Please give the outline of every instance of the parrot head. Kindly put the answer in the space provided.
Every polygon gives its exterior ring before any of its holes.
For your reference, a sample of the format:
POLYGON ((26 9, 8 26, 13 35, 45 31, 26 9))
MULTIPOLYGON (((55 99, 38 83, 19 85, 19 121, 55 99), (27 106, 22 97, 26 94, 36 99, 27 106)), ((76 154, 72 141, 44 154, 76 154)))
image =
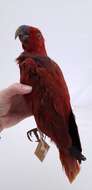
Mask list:
POLYGON ((44 43, 44 39, 42 34, 38 28, 26 25, 22 25, 16 30, 15 35, 15 40, 18 36, 19 37, 20 41, 22 44, 23 49, 28 52, 33 53, 44 54, 46 55, 45 45, 44 43))

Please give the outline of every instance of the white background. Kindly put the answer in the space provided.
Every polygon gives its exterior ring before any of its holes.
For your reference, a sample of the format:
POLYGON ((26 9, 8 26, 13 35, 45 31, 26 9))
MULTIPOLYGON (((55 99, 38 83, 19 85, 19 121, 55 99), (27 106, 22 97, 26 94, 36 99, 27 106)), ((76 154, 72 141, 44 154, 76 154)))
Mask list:
POLYGON ((0 4, 0 88, 1 90, 14 82, 19 81, 19 72, 18 67, 15 62, 15 58, 21 53, 21 47, 19 42, 14 40, 14 34, 17 27, 23 24, 26 24, 39 27, 43 33, 46 40, 46 45, 49 56, 59 63, 63 71, 71 96, 71 102, 73 106, 79 128, 83 149, 83 151, 87 158, 87 161, 82 164, 80 174, 72 185, 70 185, 62 169, 58 156, 58 152, 55 145, 51 144, 50 150, 44 162, 42 163, 35 157, 34 152, 36 147, 36 143, 31 144, 26 137, 26 133, 28 129, 35 127, 35 123, 34 120, 29 118, 23 121, 11 129, 5 130, 1 133, 2 138, 0 142, 0 189, 5 190, 42 190, 67 190, 65 189, 78 190, 82 189, 86 190, 92 188, 92 160, 91 162, 92 152, 91 148, 92 140, 91 128, 92 96, 92 48, 92 0, 49 0, 45 1, 41 0, 38 1, 34 0, 25 0, 27 1, 19 0, 14 1, 12 0, 7 1, 3 0, 0 4))

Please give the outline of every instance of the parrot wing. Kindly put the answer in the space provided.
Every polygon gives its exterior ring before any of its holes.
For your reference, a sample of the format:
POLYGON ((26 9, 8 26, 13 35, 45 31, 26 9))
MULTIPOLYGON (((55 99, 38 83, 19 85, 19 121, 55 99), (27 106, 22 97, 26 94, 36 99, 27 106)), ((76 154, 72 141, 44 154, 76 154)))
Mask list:
POLYGON ((60 126, 58 126, 59 133, 62 127, 62 135, 63 134, 61 138, 65 141, 64 145, 69 147, 73 146, 72 150, 76 149, 82 152, 82 149, 79 135, 77 126, 76 124, 74 115, 71 108, 70 102, 70 98, 67 85, 66 84, 63 74, 61 70, 57 64, 52 60, 50 58, 46 57, 47 58, 36 58, 35 60, 38 66, 37 69, 37 73, 41 78, 41 82, 42 80, 44 84, 43 84, 49 91, 54 110, 55 116, 56 118, 56 116, 62 119, 63 123, 61 127, 61 123, 60 122, 60 126))

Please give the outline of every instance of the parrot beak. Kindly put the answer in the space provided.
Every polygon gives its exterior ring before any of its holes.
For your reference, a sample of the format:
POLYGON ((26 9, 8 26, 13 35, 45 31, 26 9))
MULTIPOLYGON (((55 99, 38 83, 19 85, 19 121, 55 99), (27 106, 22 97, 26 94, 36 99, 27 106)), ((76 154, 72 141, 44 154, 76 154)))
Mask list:
POLYGON ((20 33, 18 28, 15 33, 15 41, 16 39, 19 35, 20 33))
POLYGON ((15 40, 18 36, 21 42, 25 42, 29 37, 28 30, 28 26, 24 25, 21 26, 16 30, 15 35, 15 40))

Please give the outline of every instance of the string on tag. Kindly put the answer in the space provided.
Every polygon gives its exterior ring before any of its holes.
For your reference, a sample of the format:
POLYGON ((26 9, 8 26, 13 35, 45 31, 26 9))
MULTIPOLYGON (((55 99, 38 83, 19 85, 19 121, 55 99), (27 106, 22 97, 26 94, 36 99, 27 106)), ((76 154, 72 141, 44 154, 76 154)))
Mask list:
POLYGON ((41 131, 39 128, 37 128, 39 132, 40 136, 40 140, 42 144, 42 145, 41 149, 44 150, 45 150, 44 140, 46 137, 41 131))

